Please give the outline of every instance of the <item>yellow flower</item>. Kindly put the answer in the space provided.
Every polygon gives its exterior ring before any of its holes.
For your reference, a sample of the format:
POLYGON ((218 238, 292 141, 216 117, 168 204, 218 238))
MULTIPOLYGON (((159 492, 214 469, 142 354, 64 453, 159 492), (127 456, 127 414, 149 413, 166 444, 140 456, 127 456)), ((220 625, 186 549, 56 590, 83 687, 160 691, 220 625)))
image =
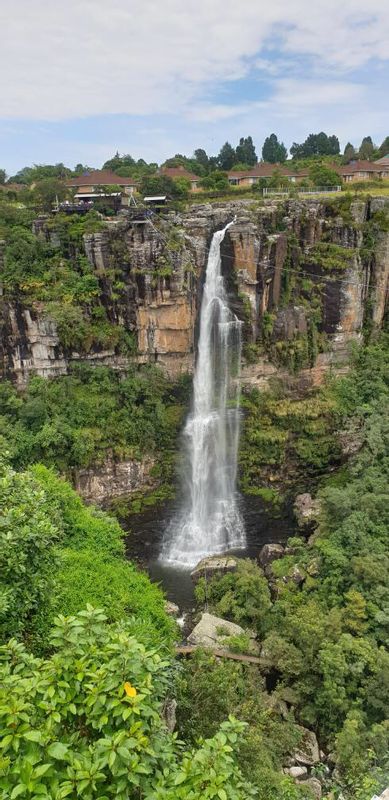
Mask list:
POLYGON ((127 696, 132 698, 136 698, 137 692, 136 688, 132 686, 130 682, 126 682, 124 685, 124 689, 127 696))

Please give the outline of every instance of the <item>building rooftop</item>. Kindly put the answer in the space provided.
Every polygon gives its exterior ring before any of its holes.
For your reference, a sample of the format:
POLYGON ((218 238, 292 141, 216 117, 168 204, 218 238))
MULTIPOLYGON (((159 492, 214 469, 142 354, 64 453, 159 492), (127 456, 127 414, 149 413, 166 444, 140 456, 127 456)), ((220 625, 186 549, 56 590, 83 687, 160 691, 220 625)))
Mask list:
POLYGON ((159 170, 159 175, 169 177, 173 179, 182 177, 188 180, 193 181, 200 181, 201 177, 190 172, 183 166, 176 167, 161 167, 159 170))
POLYGON ((382 165, 376 162, 372 162, 365 160, 357 160, 349 163, 348 165, 337 167, 337 171, 342 175, 346 175, 353 174, 359 172, 374 172, 378 173, 382 171, 382 165))
POLYGON ((376 164, 378 164, 389 165, 389 153, 374 162, 376 164))
POLYGON ((294 173, 286 167, 281 164, 259 163, 247 170, 237 171, 232 170, 228 172, 228 177, 232 178, 271 177, 275 171, 279 172, 283 175, 288 176, 292 176, 294 173))
POLYGON ((136 182, 133 178, 120 176, 110 170, 94 170, 76 178, 72 178, 66 181, 66 185, 70 187, 90 186, 101 185, 136 186, 136 182))

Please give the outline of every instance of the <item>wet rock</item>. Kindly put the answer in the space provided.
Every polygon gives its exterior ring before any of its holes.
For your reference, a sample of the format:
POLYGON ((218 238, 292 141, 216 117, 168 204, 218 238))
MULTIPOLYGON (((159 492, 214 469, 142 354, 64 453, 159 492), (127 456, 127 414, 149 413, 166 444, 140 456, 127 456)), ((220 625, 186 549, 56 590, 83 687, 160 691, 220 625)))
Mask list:
POLYGON ((165 604, 165 610, 168 615, 175 617, 179 617, 180 611, 179 606, 176 604, 170 601, 166 601, 165 604))
POLYGON ((259 562, 264 569, 273 561, 277 559, 282 558, 285 552, 285 549, 283 545, 276 543, 268 543, 263 546, 259 554, 259 562))
POLYGON ((188 637, 188 643, 194 645, 199 645, 207 647, 216 647, 223 648, 225 638, 231 636, 235 636, 247 633, 243 628, 236 624, 224 619, 208 613, 204 611, 200 620, 188 637))
POLYGON ((236 572, 238 560, 232 556, 224 555, 218 555, 205 558, 199 562, 191 573, 192 581, 197 582, 202 576, 210 579, 216 575, 221 575, 227 572, 236 572))
POLYGON ((304 494, 297 495, 294 504, 294 512, 299 528, 309 528, 316 527, 321 507, 321 503, 319 499, 315 499, 308 493, 302 493, 304 494))
POLYGON ((162 715, 167 728, 170 733, 174 732, 176 725, 176 715, 177 701, 173 698, 168 698, 164 703, 162 715))
POLYGON ((294 565, 292 571, 290 575, 285 577, 283 581, 288 582, 292 581, 297 585, 299 585, 303 583, 305 579, 305 575, 298 565, 294 565))
POLYGON ((311 766, 320 761, 319 745, 315 733, 304 727, 298 726, 299 730, 302 735, 301 741, 297 748, 293 753, 294 761, 302 765, 311 766))
POLYGON ((301 780, 297 781, 298 784, 303 785, 308 788, 311 792, 315 800, 321 800, 322 796, 322 787, 320 781, 316 778, 313 777, 306 780, 301 780))
POLYGON ((305 775, 307 775, 308 771, 306 767, 302 766, 296 766, 296 765, 284 769, 284 773, 289 775, 293 778, 301 778, 305 775))
POLYGON ((75 487, 85 501, 103 505, 113 498, 130 496, 132 492, 151 490, 155 485, 155 481, 152 477, 152 469, 155 463, 154 459, 148 456, 140 460, 131 460, 116 462, 112 459, 108 459, 101 465, 75 471, 74 478, 75 487))

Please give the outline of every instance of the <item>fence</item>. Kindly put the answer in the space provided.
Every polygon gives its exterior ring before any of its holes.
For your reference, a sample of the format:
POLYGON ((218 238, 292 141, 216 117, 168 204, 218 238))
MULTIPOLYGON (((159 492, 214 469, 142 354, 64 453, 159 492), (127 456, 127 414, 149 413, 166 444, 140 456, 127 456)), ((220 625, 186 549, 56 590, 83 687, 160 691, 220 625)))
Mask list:
POLYGON ((342 186, 321 187, 311 188, 300 187, 300 188, 293 184, 293 188, 272 189, 268 188, 263 188, 263 196, 286 196, 298 194, 318 195, 323 194, 338 192, 342 190, 342 186))

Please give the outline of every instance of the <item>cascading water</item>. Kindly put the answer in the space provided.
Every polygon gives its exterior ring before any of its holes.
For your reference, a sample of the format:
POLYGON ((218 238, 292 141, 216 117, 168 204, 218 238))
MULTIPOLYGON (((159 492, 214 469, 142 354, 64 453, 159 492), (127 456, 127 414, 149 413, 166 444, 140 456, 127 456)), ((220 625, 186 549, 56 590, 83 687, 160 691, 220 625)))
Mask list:
POLYGON ((246 544, 244 527, 237 503, 236 484, 240 420, 239 397, 240 393, 241 321, 229 310, 221 269, 220 246, 231 223, 214 234, 209 253, 200 317, 200 327, 197 362, 193 382, 194 395, 192 411, 187 420, 184 432, 186 462, 185 475, 186 502, 181 512, 167 530, 162 549, 161 560, 176 566, 191 567, 208 555, 244 548, 246 544))

